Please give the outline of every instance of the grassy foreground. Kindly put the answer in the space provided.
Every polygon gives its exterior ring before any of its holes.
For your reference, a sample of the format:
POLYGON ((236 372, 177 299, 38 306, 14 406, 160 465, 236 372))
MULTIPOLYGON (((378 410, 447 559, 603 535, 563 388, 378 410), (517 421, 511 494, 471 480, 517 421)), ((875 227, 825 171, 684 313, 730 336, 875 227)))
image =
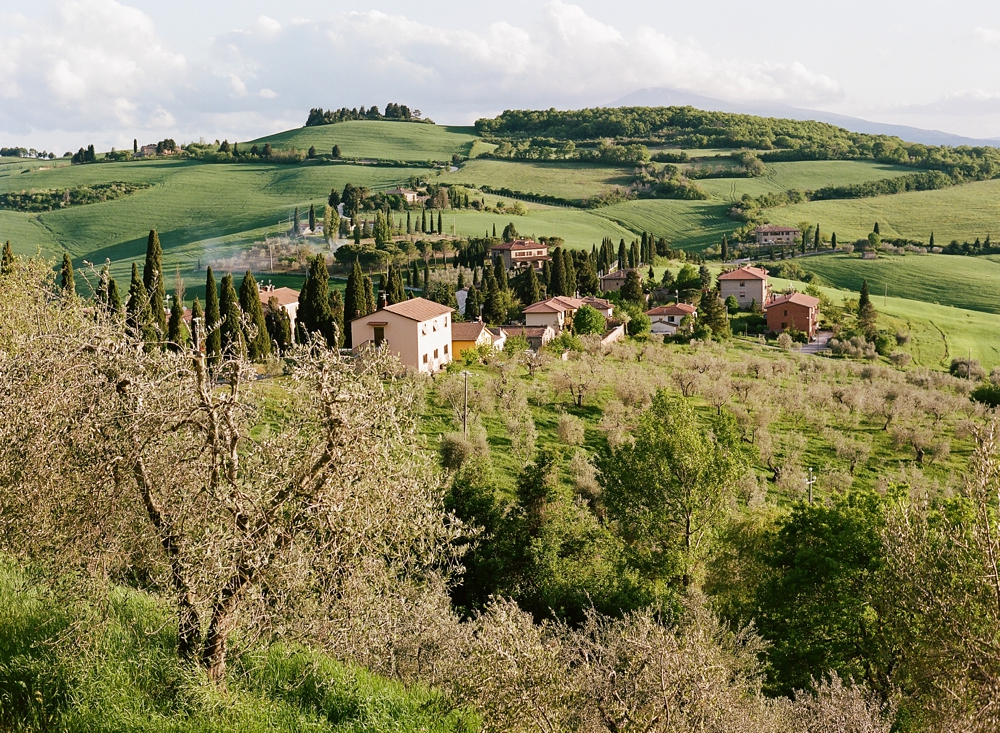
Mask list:
POLYGON ((298 647, 279 644, 234 655, 230 665, 227 690, 221 690, 178 663, 175 653, 176 639, 171 614, 155 597, 115 588, 100 606, 59 603, 8 563, 0 565, 0 729, 14 731, 170 731, 175 733, 281 731, 376 733, 384 731, 442 733, 478 730, 477 718, 451 706, 441 695, 424 689, 403 686, 298 647))

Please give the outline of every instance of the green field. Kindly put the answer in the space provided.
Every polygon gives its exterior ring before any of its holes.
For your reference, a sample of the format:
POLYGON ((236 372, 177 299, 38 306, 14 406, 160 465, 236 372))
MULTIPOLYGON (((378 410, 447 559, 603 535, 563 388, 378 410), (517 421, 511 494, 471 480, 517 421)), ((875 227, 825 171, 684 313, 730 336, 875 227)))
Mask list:
POLYGON ((824 231, 836 231, 840 240, 845 241, 866 237, 872 230, 874 222, 879 222, 882 237, 903 237, 926 242, 933 231, 937 246, 943 246, 952 240, 972 241, 991 232, 1000 232, 1000 180, 971 183, 933 191, 913 192, 864 199, 819 201, 768 210, 769 217, 776 224, 793 224, 802 221, 820 222, 824 231))
POLYGON ((734 228, 734 222, 726 216, 727 206, 711 201, 691 201, 660 199, 656 200, 646 199, 627 202, 593 210, 595 214, 614 222, 634 232, 648 231, 657 237, 664 237, 672 247, 686 249, 699 249, 706 246, 718 244, 724 234, 731 234, 734 228))
POLYGON ((848 185, 911 174, 913 169, 867 161, 803 161, 805 162, 767 163, 767 174, 756 178, 710 179, 697 180, 697 184, 713 198, 736 203, 745 193, 755 197, 765 193, 786 191, 791 189, 812 190, 831 185, 848 185))
POLYGON ((494 160, 476 160, 467 163, 454 172, 441 175, 436 181, 444 183, 457 183, 475 186, 487 185, 495 188, 507 188, 515 191, 548 195, 578 202, 617 187, 625 188, 631 181, 630 172, 625 169, 566 162, 541 163, 494 160))
POLYGON ((992 313, 1000 313, 1000 258, 995 256, 975 257, 940 255, 881 256, 876 260, 863 260, 856 255, 835 255, 801 258, 796 261, 804 270, 815 273, 827 284, 839 288, 859 292, 863 279, 867 279, 872 292, 891 296, 992 313))
POLYGON ((164 249, 164 269, 171 273, 178 265, 186 275, 196 267, 199 258, 211 259, 250 241, 262 240, 266 234, 288 228, 285 223, 298 205, 304 218, 310 204, 323 205, 331 188, 342 188, 346 182, 384 188, 402 179, 426 173, 426 169, 314 164, 291 166, 259 164, 209 164, 192 161, 161 160, 66 167, 0 179, 0 191, 29 188, 48 189, 114 180, 148 182, 154 187, 122 199, 39 214, 0 211, 0 240, 10 239, 17 252, 31 254, 39 247, 49 256, 68 251, 78 266, 85 259, 98 265, 110 258, 116 279, 127 277, 131 262, 144 256, 146 236, 152 227, 158 230, 164 249))
POLYGON ((537 237, 546 236, 562 237, 570 248, 588 248, 595 244, 599 244, 606 235, 616 242, 622 239, 630 240, 638 236, 634 232, 599 214, 602 210, 584 210, 534 205, 528 207, 528 216, 517 216, 468 210, 452 211, 443 211, 442 221, 446 233, 454 232, 462 236, 481 237, 492 232, 495 224, 498 235, 508 223, 513 222, 519 234, 537 237))
POLYGON ((473 151, 473 145, 478 139, 473 128, 441 126, 436 125, 385 121, 348 121, 335 124, 300 128, 279 133, 241 144, 245 145, 270 143, 276 149, 297 149, 304 152, 311 146, 315 146, 318 154, 330 156, 333 145, 339 145, 342 157, 423 162, 428 161, 450 161, 454 154, 465 156, 484 150, 482 142, 473 151))

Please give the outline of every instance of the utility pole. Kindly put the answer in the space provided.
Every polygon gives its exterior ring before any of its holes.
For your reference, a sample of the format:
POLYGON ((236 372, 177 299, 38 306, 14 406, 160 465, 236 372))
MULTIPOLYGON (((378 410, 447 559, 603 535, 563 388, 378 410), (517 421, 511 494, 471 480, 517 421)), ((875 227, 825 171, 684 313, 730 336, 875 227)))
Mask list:
POLYGON ((813 484, 817 481, 813 476, 813 468, 809 467, 809 477, 806 481, 807 488, 808 494, 808 500, 809 504, 813 504, 813 484))
POLYGON ((887 304, 887 282, 885 283, 884 300, 884 308, 887 304))
POLYGON ((465 437, 468 438, 468 379, 471 373, 467 370, 463 370, 462 373, 465 379, 464 401, 463 422, 463 428, 465 437))

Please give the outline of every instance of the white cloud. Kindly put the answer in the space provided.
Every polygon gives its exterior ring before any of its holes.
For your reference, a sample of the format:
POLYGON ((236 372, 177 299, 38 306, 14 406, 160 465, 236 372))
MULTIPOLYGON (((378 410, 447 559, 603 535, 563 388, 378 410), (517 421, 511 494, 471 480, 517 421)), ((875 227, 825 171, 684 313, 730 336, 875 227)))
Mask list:
POLYGON ((1000 31, 988 28, 981 27, 977 27, 974 32, 976 39, 986 43, 996 43, 1000 42, 1000 31))
POLYGON ((268 88, 262 88, 259 92, 259 96, 264 99, 272 99, 278 97, 277 93, 272 90, 268 88))

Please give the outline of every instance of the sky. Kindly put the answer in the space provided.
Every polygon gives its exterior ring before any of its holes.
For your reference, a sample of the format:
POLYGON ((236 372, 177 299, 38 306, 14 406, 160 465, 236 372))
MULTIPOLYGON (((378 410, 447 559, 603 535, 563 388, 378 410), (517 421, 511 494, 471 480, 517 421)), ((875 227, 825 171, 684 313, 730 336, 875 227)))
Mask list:
POLYGON ((60 153, 93 143, 100 150, 173 137, 179 142, 206 139, 246 140, 302 125, 310 108, 403 103, 442 124, 467 124, 510 108, 574 108, 605 105, 641 88, 672 88, 736 102, 775 102, 981 138, 1000 137, 1000 4, 994 0, 825 0, 684 0, 506 0, 502 2, 367 0, 35 0, 0 0, 0 146, 23 146, 60 153))

